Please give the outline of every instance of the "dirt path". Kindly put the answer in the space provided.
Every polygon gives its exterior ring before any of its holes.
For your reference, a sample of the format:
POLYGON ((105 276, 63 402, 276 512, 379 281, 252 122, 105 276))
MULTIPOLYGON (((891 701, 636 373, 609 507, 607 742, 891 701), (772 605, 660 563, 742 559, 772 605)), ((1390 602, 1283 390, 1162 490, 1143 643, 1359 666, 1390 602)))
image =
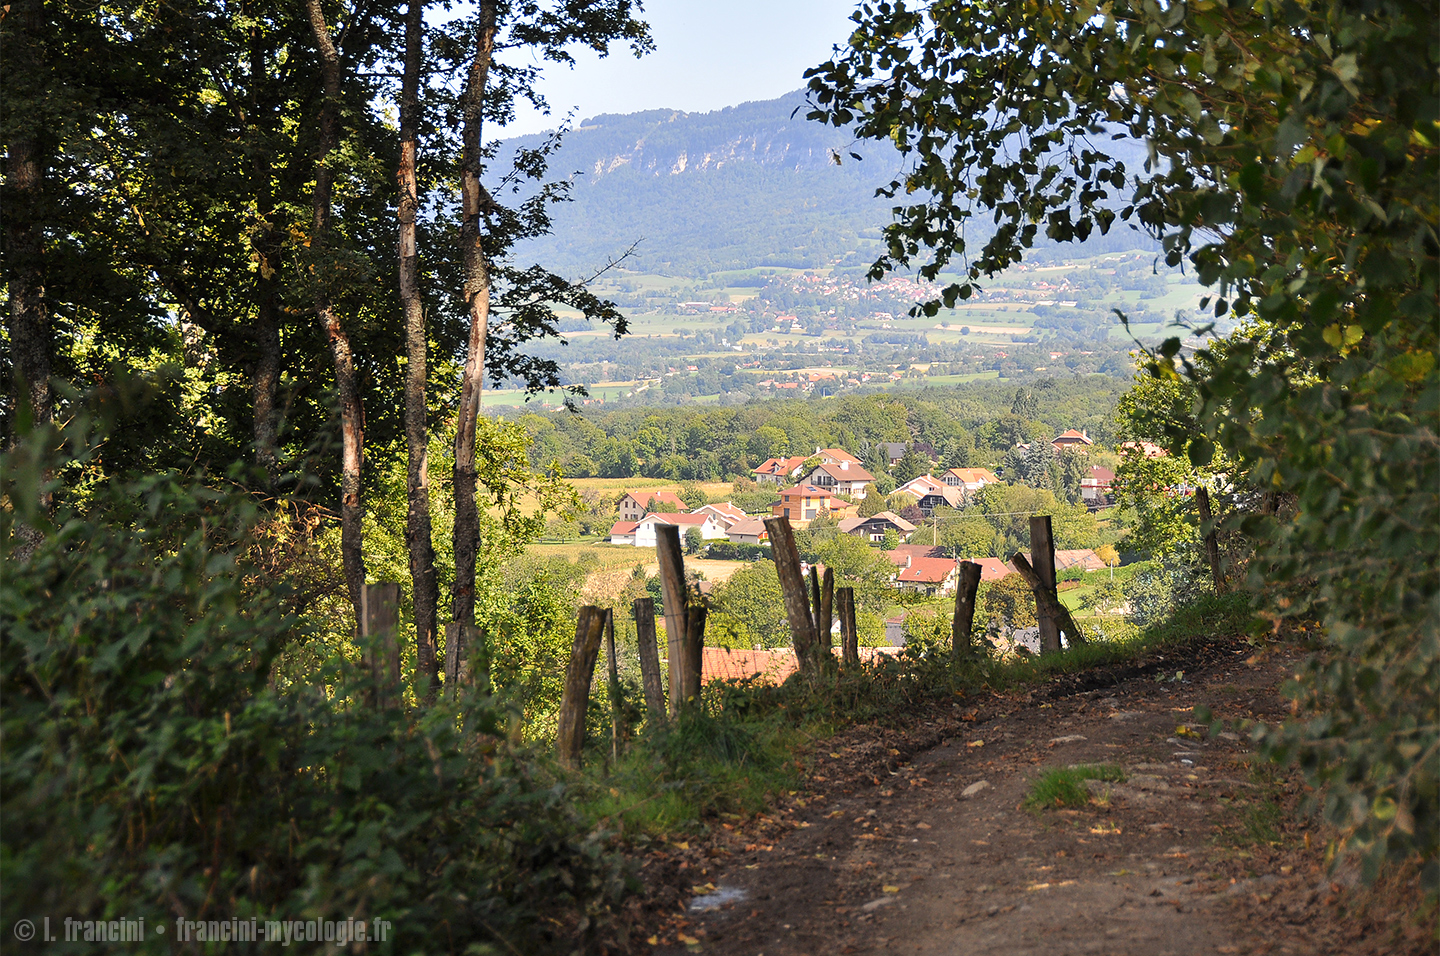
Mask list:
POLYGON ((1279 653, 1256 655, 1243 645, 1213 656, 1211 664, 1176 681, 1170 671, 1052 700, 998 700, 994 712, 964 714, 945 725, 951 736, 899 765, 859 780, 841 770, 853 761, 841 743, 814 770, 815 792, 799 794, 776 815, 775 828, 789 834, 770 843, 737 841, 722 864, 699 872, 689 912, 651 951, 778 956, 864 953, 983 954, 1130 954, 1147 956, 1263 952, 1355 952, 1350 946, 1332 950, 1312 924, 1315 906, 1330 884, 1318 867, 1285 866, 1262 841, 1253 855, 1228 835, 1279 813, 1279 791, 1251 778, 1247 743, 1232 733, 1210 739, 1191 717, 1194 706, 1209 705, 1219 717, 1278 716, 1283 705, 1276 689, 1293 661, 1279 653), (1095 801, 1084 809, 1031 811, 1020 808, 1031 783, 1047 769, 1079 764, 1120 765, 1126 782, 1092 785, 1095 801), (1265 919, 1256 915, 1282 890, 1296 899, 1294 919, 1265 919), (827 780, 827 758, 839 773, 827 780))

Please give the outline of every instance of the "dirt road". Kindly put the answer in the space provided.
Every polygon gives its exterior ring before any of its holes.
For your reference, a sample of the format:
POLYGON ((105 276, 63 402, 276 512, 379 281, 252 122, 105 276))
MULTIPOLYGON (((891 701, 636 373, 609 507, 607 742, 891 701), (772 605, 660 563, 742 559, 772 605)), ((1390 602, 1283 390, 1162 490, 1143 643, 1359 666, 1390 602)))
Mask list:
POLYGON ((899 765, 855 773, 856 756, 876 743, 859 734, 819 759, 808 791, 777 812, 772 827, 787 834, 769 842, 738 834, 714 865, 693 869, 688 914, 654 939, 653 952, 783 956, 864 953, 981 954, 1133 954, 1139 956, 1242 953, 1401 952, 1326 917, 1341 890, 1309 854, 1278 850, 1288 801, 1284 787, 1253 769, 1247 741, 1230 732, 1212 738, 1193 718, 1193 707, 1205 704, 1221 718, 1277 717, 1284 711, 1277 689, 1294 658, 1238 644, 1209 654, 1209 662, 1195 673, 1161 670, 1108 687, 1054 698, 1002 699, 934 721, 933 744, 899 765), (1022 809, 1029 786, 1049 768, 1103 764, 1123 769, 1124 782, 1088 784, 1093 800, 1082 809, 1022 809))

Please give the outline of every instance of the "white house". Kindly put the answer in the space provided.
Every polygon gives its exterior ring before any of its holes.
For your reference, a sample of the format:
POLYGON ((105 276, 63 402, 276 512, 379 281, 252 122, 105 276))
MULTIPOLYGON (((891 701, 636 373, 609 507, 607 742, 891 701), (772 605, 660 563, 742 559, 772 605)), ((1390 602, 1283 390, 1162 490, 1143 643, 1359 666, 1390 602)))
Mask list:
POLYGON ((635 547, 656 547, 657 528, 662 525, 679 526, 682 543, 689 528, 698 528, 704 540, 722 540, 727 538, 725 529, 713 514, 651 513, 636 523, 634 543, 635 547))
POLYGON ((953 487, 962 488, 968 492, 978 491, 988 484, 997 484, 1001 482, 990 470, 982 468, 950 468, 941 476, 945 484, 953 487))
POLYGON ((747 517, 743 511, 729 502, 715 504, 708 504, 695 509, 691 514, 711 514, 724 527, 728 529, 736 523, 743 520, 747 517))
POLYGON ((625 545, 634 546, 636 521, 618 521, 611 526, 610 533, 610 543, 618 545, 625 545))
POLYGON ((821 463, 801 483, 807 483, 836 494, 841 494, 856 498, 863 498, 866 493, 866 486, 874 481, 874 477, 859 464, 846 461, 835 463, 821 463))
POLYGON ((906 494, 918 500, 928 495, 949 487, 945 482, 929 475, 922 475, 894 489, 896 494, 906 494))

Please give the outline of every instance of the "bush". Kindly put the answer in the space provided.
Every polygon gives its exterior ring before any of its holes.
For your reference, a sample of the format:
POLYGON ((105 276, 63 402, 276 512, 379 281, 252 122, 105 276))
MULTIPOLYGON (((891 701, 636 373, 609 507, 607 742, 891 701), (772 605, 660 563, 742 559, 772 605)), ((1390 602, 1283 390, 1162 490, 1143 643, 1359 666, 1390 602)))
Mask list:
MULTIPOLYGON (((581 930, 591 931, 626 890, 620 859, 568 809, 566 791, 528 754, 503 743, 507 716, 473 695, 423 711, 369 704, 371 687, 350 653, 330 656, 305 684, 276 680, 272 666, 283 647, 312 638, 303 621, 282 612, 281 595, 244 561, 257 511, 249 497, 163 475, 100 484, 87 506, 61 512, 27 561, 16 556, 8 512, 0 541, 0 690, 3 694, 3 919, 6 933, 18 918, 60 912, 83 919, 148 918, 153 925, 174 918, 386 919, 395 927, 386 950, 547 950, 581 930)), ((40 461, 23 450, 0 457, 0 488, 35 527, 46 524, 24 504, 42 472, 40 461)), ((172 941, 152 935, 138 949, 169 953, 172 941)))
POLYGON ((771 550, 768 546, 726 542, 712 542, 705 553, 707 557, 718 560, 738 560, 745 561, 768 560, 772 558, 771 550))

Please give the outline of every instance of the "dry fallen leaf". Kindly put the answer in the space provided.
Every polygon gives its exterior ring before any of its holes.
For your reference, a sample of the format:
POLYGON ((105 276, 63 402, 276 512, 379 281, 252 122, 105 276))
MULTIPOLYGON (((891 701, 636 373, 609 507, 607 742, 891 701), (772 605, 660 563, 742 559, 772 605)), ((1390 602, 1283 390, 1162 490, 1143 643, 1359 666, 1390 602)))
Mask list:
POLYGON ((894 894, 900 892, 900 887, 895 885, 882 885, 882 892, 886 894, 894 894))

